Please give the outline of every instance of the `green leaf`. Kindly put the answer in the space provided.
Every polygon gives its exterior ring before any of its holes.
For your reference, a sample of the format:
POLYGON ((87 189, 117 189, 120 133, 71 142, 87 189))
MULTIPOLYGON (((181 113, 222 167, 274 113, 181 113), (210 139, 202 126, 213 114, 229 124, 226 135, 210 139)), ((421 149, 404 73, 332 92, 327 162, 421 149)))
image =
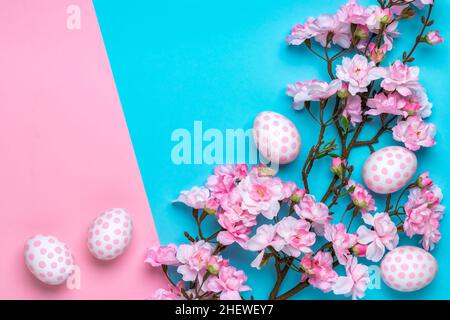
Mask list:
POLYGON ((350 124, 348 119, 344 116, 342 116, 341 119, 342 124, 345 132, 347 132, 349 127, 349 123, 350 124))

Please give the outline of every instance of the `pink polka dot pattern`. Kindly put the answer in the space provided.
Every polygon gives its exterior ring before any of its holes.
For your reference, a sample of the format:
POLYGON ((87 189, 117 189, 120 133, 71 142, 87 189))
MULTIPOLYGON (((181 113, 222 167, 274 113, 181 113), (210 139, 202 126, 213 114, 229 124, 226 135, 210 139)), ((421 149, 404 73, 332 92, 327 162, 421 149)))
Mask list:
POLYGON ((367 159, 363 168, 363 179, 366 186, 371 190, 379 194, 387 194, 396 192, 402 188, 411 180, 415 173, 417 168, 417 159, 414 153, 403 147, 394 146, 383 148, 375 152, 367 159))
POLYGON ((37 235, 25 242, 24 250, 24 254, 26 266, 37 279, 49 285, 58 285, 64 283, 74 270, 75 265, 72 254, 66 244, 65 244, 53 236, 37 235))
POLYGON ((88 247, 90 251, 97 259, 104 260, 111 260, 116 258, 121 255, 131 242, 133 229, 131 215, 123 209, 119 208, 115 208, 99 215, 90 225, 88 233, 88 247))
POLYGON ((438 269, 437 261, 435 259, 431 254, 421 248, 409 246, 403 246, 395 249, 386 255, 381 264, 381 275, 384 282, 390 287, 395 290, 403 292, 408 292, 417 291, 425 287, 431 283, 435 277, 438 269))
POLYGON ((254 121, 253 130, 254 139, 257 147, 261 155, 272 162, 280 164, 287 164, 294 161, 299 155, 301 148, 301 138, 298 130, 290 120, 284 116, 275 112, 265 111, 258 114, 254 121))

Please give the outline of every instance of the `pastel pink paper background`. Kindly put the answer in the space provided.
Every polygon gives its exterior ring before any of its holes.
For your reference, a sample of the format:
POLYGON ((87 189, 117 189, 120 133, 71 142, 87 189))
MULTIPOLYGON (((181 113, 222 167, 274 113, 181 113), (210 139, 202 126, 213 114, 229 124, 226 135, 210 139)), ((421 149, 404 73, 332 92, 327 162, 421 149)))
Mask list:
POLYGON ((1 157, 0 176, 0 299, 142 299, 150 297, 155 289, 164 285, 161 275, 144 264, 145 248, 158 242, 147 199, 92 4, 87 0, 42 0, 36 1, 16 0, 12 1, 0 0, 0 153, 1 157), (26 239, 38 233, 55 235, 70 247, 81 270, 81 290, 68 290, 65 286, 51 287, 38 282, 26 268, 23 259, 23 245, 26 239), (91 220, 103 211, 115 207, 123 207, 133 215, 135 229, 133 241, 123 256, 112 262, 99 262, 91 256, 86 245, 87 229, 91 220), (81 7, 81 30, 70 30, 66 28, 67 8, 71 3, 81 7))

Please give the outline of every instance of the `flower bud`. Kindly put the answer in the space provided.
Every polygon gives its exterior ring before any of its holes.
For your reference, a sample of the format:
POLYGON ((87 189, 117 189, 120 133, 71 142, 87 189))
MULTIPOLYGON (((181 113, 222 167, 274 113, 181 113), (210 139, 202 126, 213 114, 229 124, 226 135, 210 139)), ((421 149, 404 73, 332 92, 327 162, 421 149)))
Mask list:
POLYGON ((363 25, 358 25, 355 30, 354 32, 354 36, 356 39, 363 40, 368 38, 370 33, 370 32, 367 26, 363 25))
POLYGON ((219 203, 214 199, 209 199, 206 204, 204 211, 210 215, 215 215, 219 207, 219 203))
POLYGON ((333 158, 331 167, 331 171, 341 179, 343 178, 345 172, 346 166, 346 160, 339 157, 335 157, 337 158, 333 158))
POLYGON ((424 37, 424 40, 427 44, 432 45, 438 44, 443 42, 444 40, 440 35, 439 31, 435 30, 431 31, 424 37))
POLYGON ((367 245, 365 245, 357 243, 351 250, 353 254, 357 257, 365 257, 366 255, 367 249, 367 245))
POLYGON ((293 193, 290 198, 291 201, 295 203, 299 203, 303 198, 306 193, 306 190, 297 188, 293 193))
POLYGON ((429 172, 424 172, 426 173, 421 174, 417 180, 416 184, 422 189, 428 188, 434 185, 432 179, 429 178, 429 172))

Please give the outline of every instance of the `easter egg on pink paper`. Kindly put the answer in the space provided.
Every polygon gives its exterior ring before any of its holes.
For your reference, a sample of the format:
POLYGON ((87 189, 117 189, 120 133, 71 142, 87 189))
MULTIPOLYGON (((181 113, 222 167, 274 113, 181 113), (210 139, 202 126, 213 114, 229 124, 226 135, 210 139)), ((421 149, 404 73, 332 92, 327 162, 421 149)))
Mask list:
POLYGON ((403 246, 395 249, 388 253, 384 258, 381 264, 381 275, 384 282, 390 287, 395 290, 403 292, 411 292, 420 290, 429 285, 435 277, 438 269, 438 265, 436 259, 428 252, 421 248, 410 246, 403 246))
POLYGON ((363 179, 366 186, 371 190, 379 194, 386 194, 393 193, 401 189, 412 179, 416 172, 417 166, 417 159, 414 153, 404 147, 394 146, 383 148, 373 153, 366 161, 363 168, 363 179))
POLYGON ((253 128, 253 132, 255 143, 261 155, 272 162, 279 164, 287 164, 293 162, 299 155, 301 148, 301 139, 299 131, 293 123, 287 118, 279 113, 268 111, 264 111, 257 115, 254 121, 253 128))
POLYGON ((133 226, 131 216, 128 212, 120 208, 114 208, 101 214, 92 221, 88 231, 88 248, 94 257, 101 260, 111 260, 116 258, 122 254, 131 242, 133 230, 133 226))
POLYGON ((53 236, 37 235, 26 241, 24 248, 24 254, 26 266, 37 279, 49 285, 58 285, 64 283, 73 272, 75 267, 73 256, 67 245, 53 236))

